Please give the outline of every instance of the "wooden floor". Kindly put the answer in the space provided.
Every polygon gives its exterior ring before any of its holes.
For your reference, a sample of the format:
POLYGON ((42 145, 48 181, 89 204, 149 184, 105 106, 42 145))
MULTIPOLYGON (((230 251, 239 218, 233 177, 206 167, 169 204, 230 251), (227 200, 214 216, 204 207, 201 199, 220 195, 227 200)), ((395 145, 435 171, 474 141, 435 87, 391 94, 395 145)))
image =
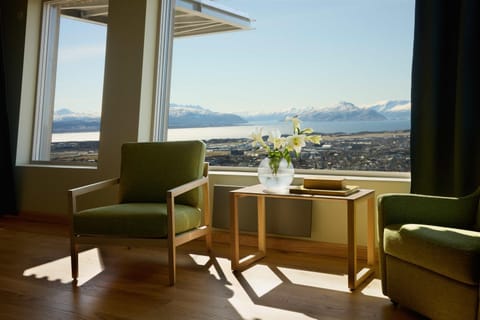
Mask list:
POLYGON ((347 288, 346 261, 342 259, 270 250, 265 259, 241 273, 232 273, 228 256, 229 248, 221 244, 215 244, 215 260, 206 256, 202 241, 184 245, 177 254, 177 283, 175 287, 167 287, 166 253, 143 248, 108 247, 99 249, 90 247, 83 248, 80 257, 80 278, 78 287, 72 287, 70 273, 69 244, 65 226, 22 221, 16 218, 0 218, 0 319, 137 319, 289 319, 424 319, 418 315, 400 307, 395 307, 381 293, 379 278, 373 278, 363 287, 352 292, 347 288))

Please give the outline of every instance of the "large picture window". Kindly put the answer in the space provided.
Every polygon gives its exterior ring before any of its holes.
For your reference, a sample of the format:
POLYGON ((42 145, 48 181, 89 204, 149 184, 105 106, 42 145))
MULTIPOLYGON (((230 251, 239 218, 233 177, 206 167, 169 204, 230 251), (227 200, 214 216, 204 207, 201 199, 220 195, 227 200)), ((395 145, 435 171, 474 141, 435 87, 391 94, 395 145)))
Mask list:
MULTIPOLYGON (((311 128, 322 137, 321 144, 304 146, 301 157, 292 157, 295 169, 401 172, 410 172, 410 80, 413 45, 414 1, 334 0, 330 1, 222 0, 178 0, 161 2, 170 5, 171 29, 162 28, 166 15, 160 20, 160 30, 169 30, 159 42, 159 67, 157 71, 157 91, 154 140, 170 140, 203 139, 207 144, 207 160, 212 167, 256 168, 265 155, 253 147, 250 135, 260 128, 265 136, 277 128, 285 136, 292 134, 292 127, 286 118, 299 117, 302 126, 311 128), (164 46, 173 38, 173 46, 164 46)), ((107 0, 61 0, 44 2, 44 13, 38 87, 33 160, 68 163, 93 163, 97 162, 108 10, 107 0)))
POLYGON ((265 135, 278 127, 284 135, 292 134, 290 123, 284 121, 286 117, 298 116, 304 127, 310 127, 323 138, 319 145, 307 145, 302 151, 301 157, 293 159, 295 169, 304 169, 404 172, 410 172, 410 82, 414 20, 414 1, 372 1, 368 0, 316 1, 307 0, 289 1, 262 0, 236 1, 223 0, 217 2, 246 13, 255 21, 251 30, 174 39, 168 140, 200 138, 207 142, 207 159, 212 166, 233 167, 257 167, 264 154, 252 147, 250 133, 261 127, 265 135))
POLYGON ((105 56, 108 4, 106 0, 89 1, 68 0, 64 1, 45 1, 43 7, 41 50, 39 64, 34 145, 32 155, 34 161, 42 161, 66 163, 95 164, 98 158, 98 146, 101 110, 105 56))

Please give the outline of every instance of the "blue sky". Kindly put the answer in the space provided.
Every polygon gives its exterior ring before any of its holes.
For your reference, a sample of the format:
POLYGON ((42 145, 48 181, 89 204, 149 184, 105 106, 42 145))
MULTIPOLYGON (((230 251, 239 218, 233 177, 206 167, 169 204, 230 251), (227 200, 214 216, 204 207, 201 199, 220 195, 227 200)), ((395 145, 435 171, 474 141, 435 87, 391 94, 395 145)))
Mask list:
MULTIPOLYGON (((348 101, 360 106, 383 100, 410 98, 410 81, 414 20, 414 0, 218 0, 216 2, 246 13, 254 20, 252 30, 174 39, 171 99, 172 103, 200 105, 215 111, 228 112, 253 111, 269 111, 297 107, 315 107, 330 106, 340 101, 348 101)), ((67 74, 75 74, 76 81, 81 81, 87 75, 93 76, 86 66, 104 68, 97 60, 105 54, 100 50, 102 38, 94 28, 88 31, 97 35, 87 37, 89 43, 79 43, 80 37, 75 37, 75 43, 66 43, 62 49, 69 54, 69 65, 78 67, 67 70, 67 74), (74 61, 83 61, 86 65, 79 64, 74 61)), ((88 82, 84 81, 83 87, 92 92, 89 99, 84 93, 75 105, 75 109, 82 110, 98 109, 99 102, 92 101, 101 94, 101 73, 88 82)), ((68 92, 69 85, 65 85, 61 91, 57 90, 57 106, 73 108, 73 94, 63 96, 60 92, 68 92)))
POLYGON ((106 27, 102 25, 91 23, 85 23, 67 18, 62 18, 61 23, 59 39, 59 47, 55 96, 55 109, 67 108, 77 112, 96 113, 100 114, 101 106, 101 100, 103 88, 103 77, 105 56, 106 38, 106 27))
POLYGON ((348 101, 357 105, 370 104, 380 100, 393 99, 410 99, 410 78, 414 20, 414 0, 237 0, 217 1, 246 13, 255 20, 253 30, 178 39, 174 40, 174 52, 171 101, 182 104, 198 104, 217 111, 270 110, 310 106, 319 107, 332 105, 340 101, 348 101))

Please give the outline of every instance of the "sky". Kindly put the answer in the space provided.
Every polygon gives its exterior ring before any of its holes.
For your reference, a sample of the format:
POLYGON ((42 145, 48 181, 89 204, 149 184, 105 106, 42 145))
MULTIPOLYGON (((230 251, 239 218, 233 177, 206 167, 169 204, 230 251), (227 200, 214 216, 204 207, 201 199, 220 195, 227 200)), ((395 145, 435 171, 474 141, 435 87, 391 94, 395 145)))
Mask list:
MULTIPOLYGON (((174 39, 171 93, 171 103, 197 105, 219 112, 248 112, 281 110, 296 107, 322 107, 331 106, 341 101, 347 101, 359 106, 372 104, 382 100, 410 99, 411 72, 414 20, 414 0, 217 0, 215 2, 245 13, 253 20, 252 29, 246 30, 174 39)), ((64 54, 59 63, 59 73, 64 72, 65 76, 57 75, 62 84, 61 91, 57 87, 56 107, 66 107, 82 112, 99 109, 101 100, 105 32, 99 32, 94 24, 83 43, 80 36, 73 38, 74 42, 65 40, 60 49, 64 54), (79 96, 68 91, 74 86, 67 80, 80 82, 85 92, 79 96), (100 68, 101 72, 96 75, 92 68, 100 68)), ((65 23, 62 29, 67 33, 76 31, 76 26, 65 23)))
POLYGON ((76 20, 68 18, 62 18, 60 27, 58 60, 57 65, 55 96, 55 110, 66 108, 76 112, 87 113, 100 114, 103 86, 103 76, 105 61, 106 35, 107 27, 97 24, 80 22, 76 20))

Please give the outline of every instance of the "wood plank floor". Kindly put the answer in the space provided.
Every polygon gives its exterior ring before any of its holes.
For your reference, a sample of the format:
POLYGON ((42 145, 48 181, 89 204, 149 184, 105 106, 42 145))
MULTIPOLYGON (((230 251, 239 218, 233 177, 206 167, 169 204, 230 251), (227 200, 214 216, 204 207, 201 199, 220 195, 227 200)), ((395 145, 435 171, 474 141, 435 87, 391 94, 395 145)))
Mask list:
POLYGON ((24 221, 9 217, 0 217, 0 319, 214 319, 425 319, 420 316, 400 307, 395 307, 381 293, 379 278, 374 277, 364 286, 352 292, 347 288, 346 263, 344 259, 270 250, 265 259, 241 273, 232 273, 228 256, 229 248, 222 244, 215 244, 215 260, 205 255, 203 242, 195 242, 182 246, 177 253, 177 283, 175 287, 167 287, 166 253, 144 248, 107 247, 101 248, 84 247, 80 256, 80 278, 78 287, 72 287, 70 273, 69 247, 66 226, 24 221))

